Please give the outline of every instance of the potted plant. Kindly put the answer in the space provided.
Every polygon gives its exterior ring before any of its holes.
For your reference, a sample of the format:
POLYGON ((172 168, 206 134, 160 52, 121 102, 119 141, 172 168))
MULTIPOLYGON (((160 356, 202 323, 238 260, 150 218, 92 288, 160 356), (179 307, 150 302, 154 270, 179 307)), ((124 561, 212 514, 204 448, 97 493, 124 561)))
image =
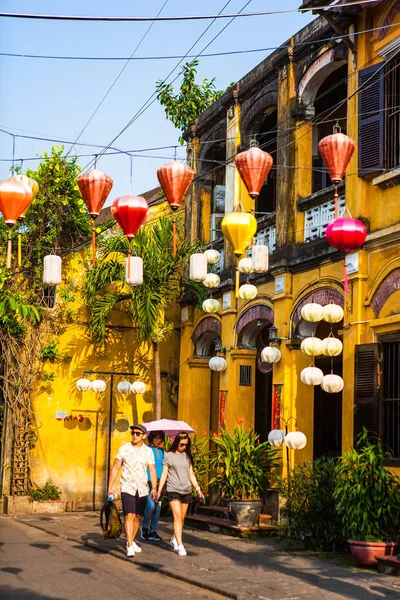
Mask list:
POLYGON ((337 483, 334 496, 338 503, 338 509, 342 522, 343 532, 348 540, 351 552, 358 562, 363 565, 372 565, 376 563, 375 556, 392 554, 396 545, 394 541, 400 537, 400 478, 384 467, 385 461, 391 458, 391 454, 385 451, 380 440, 375 443, 370 442, 366 428, 359 437, 356 448, 345 453, 338 465, 337 472, 337 483))
POLYGON ((268 487, 272 477, 271 469, 277 465, 277 450, 271 448, 269 442, 260 443, 258 435, 249 428, 245 428, 243 421, 239 419, 232 434, 226 429, 221 428, 218 434, 213 434, 212 440, 214 448, 210 452, 210 467, 214 475, 208 484, 216 486, 223 500, 229 500, 230 511, 234 514, 237 525, 245 527, 254 526, 262 508, 261 497, 264 491, 268 487))

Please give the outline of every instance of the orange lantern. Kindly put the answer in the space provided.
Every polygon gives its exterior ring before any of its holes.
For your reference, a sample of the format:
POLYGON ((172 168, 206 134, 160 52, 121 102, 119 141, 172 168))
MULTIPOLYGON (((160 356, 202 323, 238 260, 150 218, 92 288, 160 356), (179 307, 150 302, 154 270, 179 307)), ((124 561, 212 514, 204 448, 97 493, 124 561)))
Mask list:
POLYGON ((241 178, 251 198, 256 200, 264 183, 271 169, 273 162, 272 156, 268 153, 262 150, 257 146, 254 145, 246 151, 239 153, 235 158, 235 164, 241 178))
POLYGON ((322 158, 330 176, 332 182, 335 186, 334 200, 335 202, 335 219, 338 219, 338 184, 342 181, 347 169, 349 163, 356 149, 356 142, 348 136, 340 132, 339 126, 334 126, 334 133, 321 139, 318 146, 322 158))
POLYGON ((113 186, 113 179, 108 175, 103 173, 97 169, 93 169, 87 173, 84 173, 79 176, 77 182, 82 196, 92 220, 92 265, 95 265, 96 257, 96 234, 94 221, 98 216, 113 186))
MULTIPOLYGON (((160 167, 157 171, 157 176, 166 198, 172 210, 175 211, 179 208, 179 205, 186 193, 194 177, 194 172, 192 168, 178 161, 174 160, 160 167)), ((176 220, 174 216, 172 223, 173 227, 173 255, 176 256, 176 220)))
POLYGON ((7 252, 7 268, 11 268, 11 227, 16 224, 19 218, 29 206, 32 200, 32 191, 29 186, 21 182, 10 179, 7 179, 0 184, 0 210, 9 229, 7 252))
MULTIPOLYGON (((12 180, 17 181, 26 185, 29 186, 32 192, 32 203, 37 195, 39 191, 39 186, 36 180, 33 179, 24 174, 19 173, 11 177, 12 180)), ((20 267, 22 263, 22 251, 21 236, 21 232, 19 229, 18 234, 18 266, 20 267)), ((24 220, 27 212, 29 208, 29 205, 20 216, 18 220, 21 224, 24 220)))

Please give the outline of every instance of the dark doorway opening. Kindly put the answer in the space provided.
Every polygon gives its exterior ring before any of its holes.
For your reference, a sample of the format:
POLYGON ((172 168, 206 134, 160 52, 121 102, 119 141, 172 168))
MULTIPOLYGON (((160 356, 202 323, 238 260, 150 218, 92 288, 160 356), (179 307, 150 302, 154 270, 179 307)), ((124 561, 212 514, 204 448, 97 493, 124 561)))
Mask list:
POLYGON ((271 430, 272 410, 272 368, 268 373, 261 372, 258 367, 256 370, 255 385, 255 431, 259 434, 260 442, 266 441, 271 430))
MULTIPOLYGON (((325 392, 320 386, 315 386, 314 391, 314 433, 313 458, 316 459, 324 456, 335 457, 341 455, 342 446, 341 442, 342 438, 342 393, 333 394, 325 392)), ((342 360, 340 356, 333 359, 322 357, 324 358, 316 358, 315 365, 326 374, 331 372, 332 360, 333 364, 333 373, 342 376, 342 360)))

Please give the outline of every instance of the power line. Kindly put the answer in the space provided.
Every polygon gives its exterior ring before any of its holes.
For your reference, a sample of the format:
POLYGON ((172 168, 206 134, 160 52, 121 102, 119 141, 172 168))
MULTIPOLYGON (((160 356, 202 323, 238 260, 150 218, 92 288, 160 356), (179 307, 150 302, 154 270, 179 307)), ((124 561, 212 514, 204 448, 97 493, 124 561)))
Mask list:
MULTIPOLYGON (((159 17, 117 16, 90 16, 54 15, 19 13, 10 13, 0 12, 0 17, 9 18, 40 20, 72 21, 119 22, 151 22, 207 20, 227 19, 241 17, 256 17, 280 14, 302 12, 306 12, 311 11, 309 7, 301 7, 297 8, 246 13, 238 13, 210 15, 184 15, 159 17)), ((341 8, 351 6, 372 4, 380 2, 380 0, 360 0, 352 2, 345 2, 330 6, 325 5, 321 6, 313 6, 312 10, 332 10, 336 11, 341 8)))
MULTIPOLYGON (((90 61, 140 61, 167 60, 189 58, 195 58, 198 56, 193 54, 179 55, 170 55, 134 57, 115 57, 105 56, 101 57, 95 56, 68 56, 46 55, 23 54, 13 53, 4 53, 0 52, 0 56, 36 59, 90 61)), ((258 48, 201 54, 201 58, 237 55, 271 51, 296 47, 300 47, 334 41, 367 33, 371 33, 392 27, 398 27, 397 23, 341 35, 333 36, 316 40, 300 42, 272 47, 258 48)))
MULTIPOLYGON (((144 40, 154 25, 155 21, 152 21, 149 26, 143 35, 134 49, 130 57, 126 61, 124 65, 111 85, 108 89, 105 94, 84 126, 77 137, 74 143, 70 148, 66 156, 68 156, 94 117, 116 84, 130 62, 131 61, 144 40)), ((167 4, 169 0, 165 0, 160 9, 157 15, 158 18, 164 8, 167 4)))
MULTIPOLYGON (((113 144, 152 104, 157 100, 157 91, 154 91, 141 107, 124 127, 112 140, 109 145, 113 144)), ((200 40, 210 28, 214 24, 215 20, 213 20, 205 29, 192 45, 187 52, 186 55, 190 53, 200 40)), ((162 83, 165 83, 183 61, 186 56, 180 60, 164 79, 162 83)), ((208 45, 205 46, 199 54, 201 54, 226 28, 235 19, 233 18, 228 23, 211 41, 208 45)), ((230 4, 231 0, 227 1, 222 8, 219 14, 221 14, 226 7, 230 4)), ((252 0, 250 0, 240 9, 243 10, 250 4, 252 0)), ((84 166, 84 170, 88 168, 91 165, 92 161, 84 166)), ((171 83, 172 83, 181 75, 178 73, 171 83)), ((102 154, 104 154, 103 150, 102 154)))

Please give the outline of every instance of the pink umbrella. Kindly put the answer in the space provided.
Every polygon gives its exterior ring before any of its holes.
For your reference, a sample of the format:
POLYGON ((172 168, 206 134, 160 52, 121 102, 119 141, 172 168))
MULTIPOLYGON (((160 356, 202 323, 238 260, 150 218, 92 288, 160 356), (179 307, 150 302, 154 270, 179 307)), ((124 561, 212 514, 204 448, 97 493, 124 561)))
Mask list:
POLYGON ((175 436, 179 433, 183 432, 190 433, 195 433, 195 430, 183 421, 167 419, 161 419, 146 423, 143 424, 146 428, 149 433, 153 431, 163 431, 166 435, 171 436, 175 436))

